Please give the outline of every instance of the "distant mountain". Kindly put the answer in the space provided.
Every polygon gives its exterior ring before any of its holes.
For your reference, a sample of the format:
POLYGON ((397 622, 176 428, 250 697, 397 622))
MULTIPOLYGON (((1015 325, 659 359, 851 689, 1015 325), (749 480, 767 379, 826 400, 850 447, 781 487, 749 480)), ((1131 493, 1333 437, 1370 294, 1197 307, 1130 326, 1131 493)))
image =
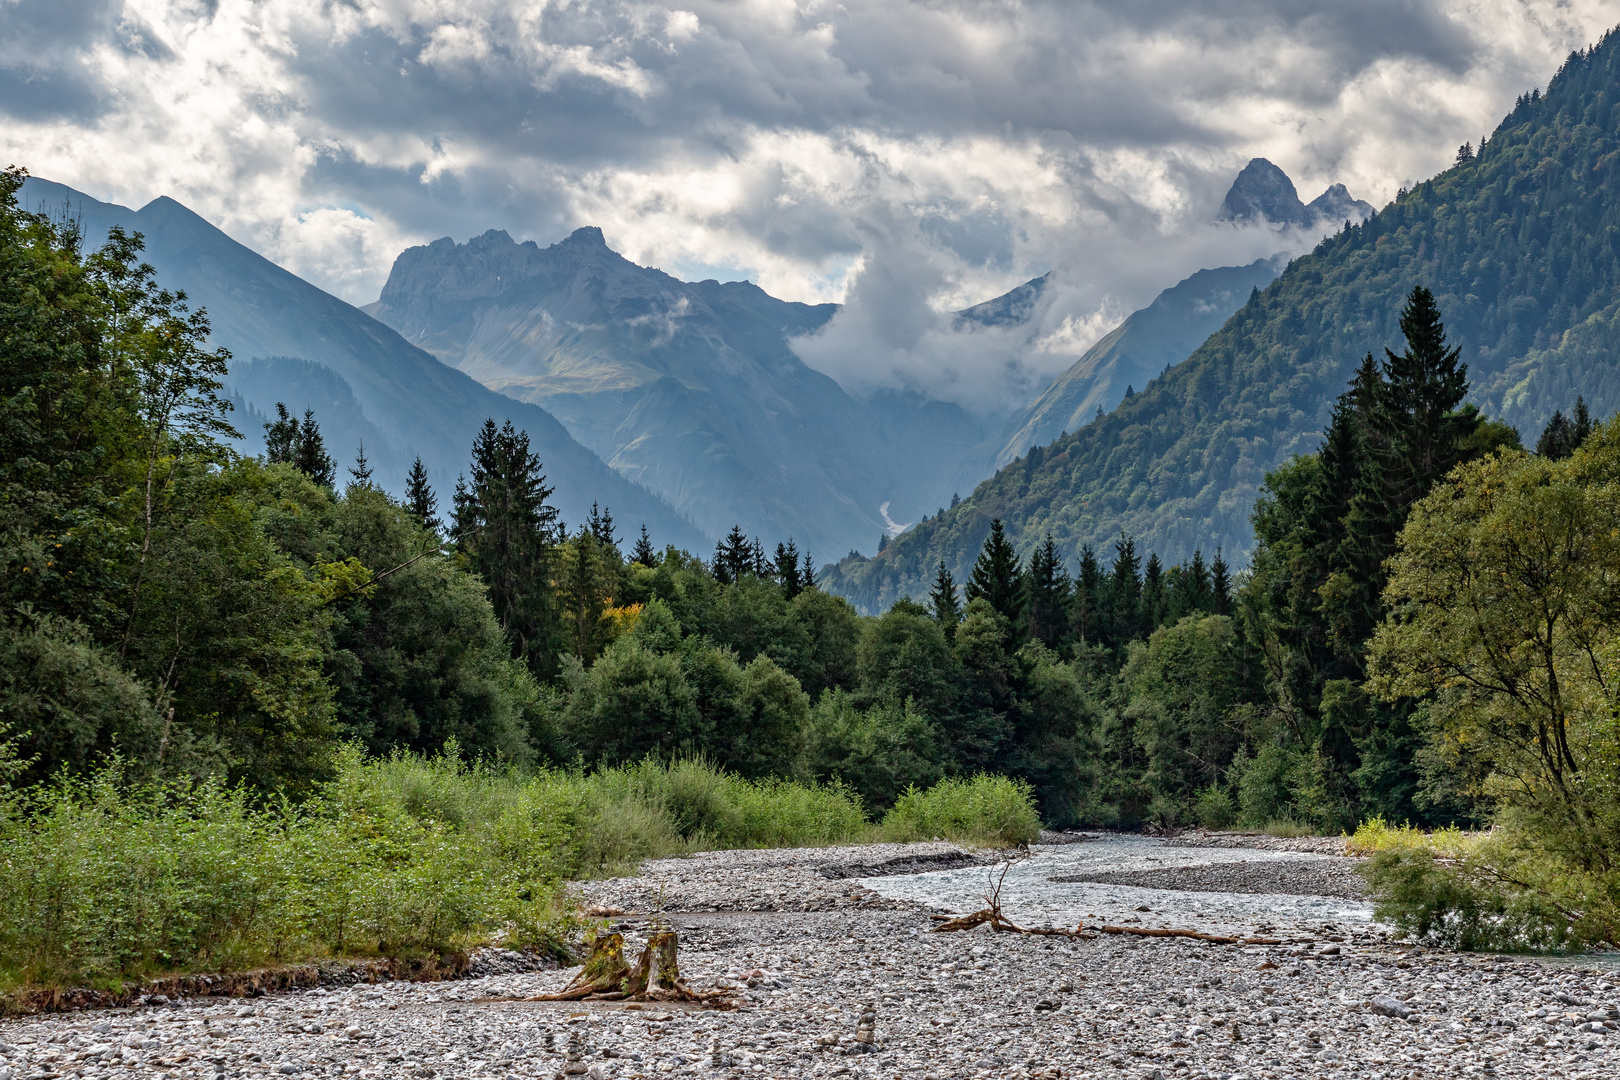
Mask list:
POLYGON ((1284 255, 1242 266, 1201 270, 1161 293, 1149 306, 1131 314, 1124 322, 1096 343, 1034 403, 1010 420, 999 434, 983 476, 1019 458, 1033 446, 1048 444, 1065 432, 1077 430, 1120 403, 1130 391, 1140 389, 1170 366, 1182 361, 1246 302, 1253 290, 1270 284, 1287 264, 1284 255))
POLYGON ((897 538, 875 559, 847 559, 826 573, 828 584, 870 610, 902 595, 923 595, 940 559, 962 580, 995 517, 1025 554, 1049 532, 1070 560, 1087 543, 1106 555, 1122 530, 1170 563, 1221 545, 1232 564, 1245 563, 1252 543, 1249 515, 1266 471, 1318 444, 1332 404, 1365 354, 1402 343, 1397 321, 1405 296, 1418 283, 1433 290, 1468 369, 1474 403, 1532 437, 1556 408, 1568 409, 1580 393, 1600 417, 1620 407, 1620 224, 1620 39, 1611 32, 1595 49, 1572 55, 1546 91, 1524 96, 1474 158, 1412 189, 1364 223, 1330 236, 1242 308, 1190 356, 1105 416, 1003 468, 956 507, 897 538))
POLYGON ((1283 170, 1264 158, 1254 158, 1240 173, 1224 198, 1220 219, 1238 222, 1264 220, 1276 224, 1312 228, 1324 224, 1335 225, 1347 220, 1360 222, 1373 213, 1373 206, 1351 196, 1343 184, 1334 184, 1308 205, 1301 201, 1293 183, 1283 170))
POLYGON ((829 377, 804 365, 787 341, 822 327, 837 307, 781 302, 749 282, 686 282, 619 257, 596 228, 583 228, 547 248, 492 230, 463 244, 445 238, 400 254, 378 301, 366 309, 416 344, 496 391, 546 408, 615 469, 660 495, 713 535, 736 524, 769 540, 791 538, 818 554, 873 547, 886 527, 882 506, 899 518, 931 508, 950 497, 946 469, 983 438, 981 427, 960 408, 897 392, 856 400, 829 377))
MULTIPOLYGON (((208 309, 213 341, 234 353, 228 384, 233 397, 266 416, 280 400, 299 413, 313 406, 332 455, 346 468, 362 440, 379 482, 398 493, 414 456, 420 454, 443 507, 448 508, 456 476, 465 470, 473 438, 487 417, 526 429, 556 491, 554 501, 567 522, 582 522, 594 500, 609 506, 622 528, 634 529, 644 521, 657 541, 702 547, 705 535, 656 496, 628 481, 577 442, 550 414, 493 392, 402 339, 394 330, 259 256, 171 198, 158 198, 138 211, 98 201, 62 185, 30 177, 20 196, 26 206, 80 219, 88 245, 100 244, 113 224, 145 234, 145 259, 156 267, 161 285, 186 290, 193 306, 208 309)), ((250 451, 262 447, 262 432, 236 416, 250 451)))

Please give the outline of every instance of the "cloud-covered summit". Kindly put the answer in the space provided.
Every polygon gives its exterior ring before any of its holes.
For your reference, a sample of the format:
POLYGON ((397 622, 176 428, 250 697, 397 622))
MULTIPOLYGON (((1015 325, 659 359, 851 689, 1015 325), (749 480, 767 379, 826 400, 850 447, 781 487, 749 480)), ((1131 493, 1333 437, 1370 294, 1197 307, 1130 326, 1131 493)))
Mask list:
MULTIPOLYGON (((542 0, 357 0, 7 0, 0 4, 0 146, 8 159, 108 199, 137 205, 169 193, 287 268, 357 303, 374 299, 398 251, 446 233, 465 238, 493 227, 546 244, 592 222, 630 259, 689 279, 747 277, 778 297, 871 310, 868 357, 887 356, 891 383, 928 375, 932 313, 955 311, 1059 266, 1075 312, 1051 330, 1079 341, 1199 267, 1243 263, 1277 250, 1276 239, 1209 227, 1232 176, 1257 155, 1278 163, 1308 192, 1335 182, 1380 203, 1405 182, 1434 173, 1570 50, 1595 38, 1615 16, 1601 0, 1371 0, 1352 6, 1288 0, 1039 0, 989 4, 968 0, 799 0, 542 0)), ((984 380, 977 369, 932 379, 968 390, 984 380)))

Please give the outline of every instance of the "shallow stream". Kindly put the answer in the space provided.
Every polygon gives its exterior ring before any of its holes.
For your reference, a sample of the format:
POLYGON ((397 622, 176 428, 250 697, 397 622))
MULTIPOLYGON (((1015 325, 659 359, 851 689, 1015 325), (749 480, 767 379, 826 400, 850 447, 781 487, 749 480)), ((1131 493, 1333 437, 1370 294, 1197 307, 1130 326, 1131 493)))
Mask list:
MULTIPOLYGON (((1251 933, 1263 929, 1318 929, 1328 923, 1345 930, 1372 924, 1372 904, 1332 896, 1200 891, 1050 880, 1123 871, 1159 871, 1204 867, 1225 867, 1253 863, 1267 880, 1288 869, 1299 869, 1301 880, 1310 880, 1311 863, 1326 860, 1341 864, 1343 860, 1329 856, 1239 848, 1182 847, 1152 837, 1106 836, 1082 843, 1031 847, 1031 855, 1007 867, 999 898, 1004 915, 1022 925, 1074 926, 1078 923, 1180 928, 1220 933, 1251 933)), ((911 900, 956 914, 985 908, 985 900, 1002 874, 1003 866, 968 868, 864 879, 862 884, 888 898, 911 900)))

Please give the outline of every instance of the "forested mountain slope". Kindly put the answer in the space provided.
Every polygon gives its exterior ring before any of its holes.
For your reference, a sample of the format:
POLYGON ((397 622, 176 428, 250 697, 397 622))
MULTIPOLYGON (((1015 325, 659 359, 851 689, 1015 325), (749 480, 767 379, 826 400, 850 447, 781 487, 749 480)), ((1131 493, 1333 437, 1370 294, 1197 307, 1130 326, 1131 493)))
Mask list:
POLYGON ((1281 256, 1247 265, 1200 270, 1162 293, 1147 307, 1132 313, 1124 322, 1102 338, 1033 403, 1004 427, 986 473, 1017 459, 1032 446, 1048 444, 1066 432, 1081 428, 1099 412, 1112 409, 1127 395, 1185 358, 1243 304, 1252 290, 1273 281, 1286 261, 1281 256))
MULTIPOLYGON (((420 455, 443 506, 448 506, 456 476, 466 469, 473 440, 486 418, 509 419, 527 432, 556 490, 554 501, 568 523, 582 522, 594 501, 610 506, 621 525, 635 528, 644 521, 659 541, 704 547, 704 534, 657 497, 626 480, 579 443, 545 410, 499 395, 403 340, 394 330, 256 254, 174 200, 163 196, 137 211, 93 199, 60 184, 29 177, 20 194, 25 207, 78 218, 89 246, 99 245, 114 224, 145 235, 145 254, 165 288, 186 290, 193 307, 207 308, 214 342, 234 354, 228 389, 259 413, 271 414, 278 399, 298 412, 313 406, 334 458, 347 467, 362 439, 379 483, 399 493, 414 457, 420 455)), ((257 417, 238 412, 233 419, 252 449, 263 444, 257 417)))
POLYGON ((1192 355, 1106 416, 1004 468, 953 509, 898 538, 876 560, 850 559, 829 570, 828 585, 870 609, 901 595, 923 595, 940 559, 962 578, 996 517, 1003 518, 1019 551, 1026 553, 1049 531, 1072 562, 1082 544, 1104 545, 1124 531, 1171 563, 1221 545, 1234 565, 1245 561, 1253 540, 1248 515, 1265 472, 1318 444, 1332 404, 1365 354, 1399 343, 1397 321, 1404 297, 1416 284, 1431 288, 1468 369, 1474 403, 1528 432, 1581 393, 1599 417, 1620 406, 1620 56, 1613 31, 1597 47, 1571 55, 1547 90, 1523 97, 1477 154, 1401 196, 1371 219, 1325 240, 1240 310, 1192 355))
POLYGON ((746 531, 829 555, 873 544, 885 529, 880 507, 892 502, 901 521, 939 505, 951 492, 952 467, 984 434, 961 408, 895 393, 858 399, 798 358, 787 341, 822 327, 837 307, 780 301, 749 282, 687 282, 626 260, 608 247, 600 229, 586 227, 545 248, 493 230, 459 245, 448 238, 400 254, 380 298, 368 311, 444 361, 508 396, 543 406, 617 470, 659 494, 714 535, 738 523, 746 531))

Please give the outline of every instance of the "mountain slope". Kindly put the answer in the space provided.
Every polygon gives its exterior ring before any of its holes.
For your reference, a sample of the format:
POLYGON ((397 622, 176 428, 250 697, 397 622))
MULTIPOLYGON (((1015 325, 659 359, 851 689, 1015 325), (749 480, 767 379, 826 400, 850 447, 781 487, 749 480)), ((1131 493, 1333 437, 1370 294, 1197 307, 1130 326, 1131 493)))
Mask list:
MULTIPOLYGON (((634 527, 645 521, 658 540, 694 545, 704 543, 703 534, 656 497, 624 479, 571 437, 554 416, 494 393, 403 340, 395 331, 252 252, 179 203, 162 196, 138 211, 97 201, 59 184, 30 177, 21 192, 25 206, 80 218, 88 245, 99 244, 113 224, 145 234, 145 259, 156 267, 161 285, 186 290, 193 306, 208 309, 214 342, 233 352, 231 391, 266 415, 280 399, 296 410, 315 406, 331 454, 346 467, 362 439, 379 481, 398 493, 413 457, 420 454, 445 507, 456 476, 465 469, 474 435, 486 418, 507 419, 527 431, 556 491, 554 500, 567 522, 583 521, 593 500, 610 506, 621 525, 634 527), (310 364, 326 369, 346 386, 346 393, 310 364)), ((244 431, 249 448, 261 445, 261 431, 244 431)))
POLYGON ((1149 306, 1134 313, 1096 343, 1034 403, 1008 423, 989 469, 998 469, 1018 458, 1032 446, 1046 445, 1065 432, 1080 429, 1101 411, 1111 410, 1132 390, 1146 386, 1149 381, 1186 357, 1248 299, 1251 291, 1271 283, 1286 264, 1281 257, 1244 266, 1201 270, 1161 293, 1149 306))
POLYGON ((439 358, 505 395, 543 406, 617 470, 661 495, 713 534, 740 522, 745 531, 824 552, 872 545, 885 528, 880 507, 893 501, 898 512, 932 507, 950 491, 930 488, 946 483, 940 461, 959 457, 983 435, 959 408, 891 394, 857 402, 832 379, 804 365, 787 343, 824 325, 837 308, 779 301, 748 282, 685 282, 630 262, 609 249, 599 228, 583 228, 546 249, 493 230, 460 245, 446 238, 400 254, 379 300, 366 309, 439 358))
POLYGON ((957 508, 895 540, 877 560, 847 560, 829 571, 828 583, 870 609, 901 595, 920 595, 940 558, 962 578, 994 517, 1002 517, 1021 552, 1051 531, 1071 561, 1082 543, 1103 547, 1123 530, 1170 562, 1222 544, 1230 562, 1243 563, 1252 541, 1248 516, 1266 470, 1317 445, 1332 403, 1365 353, 1401 343, 1396 320, 1405 294, 1420 283, 1434 291, 1471 376, 1473 401, 1532 435, 1551 413, 1583 394, 1598 416, 1620 407, 1620 80, 1620 43, 1612 32, 1596 48, 1572 56, 1543 94, 1524 97, 1475 158, 1415 187, 1366 222, 1326 239, 1235 315, 1193 354, 1110 414, 998 472, 957 508))

